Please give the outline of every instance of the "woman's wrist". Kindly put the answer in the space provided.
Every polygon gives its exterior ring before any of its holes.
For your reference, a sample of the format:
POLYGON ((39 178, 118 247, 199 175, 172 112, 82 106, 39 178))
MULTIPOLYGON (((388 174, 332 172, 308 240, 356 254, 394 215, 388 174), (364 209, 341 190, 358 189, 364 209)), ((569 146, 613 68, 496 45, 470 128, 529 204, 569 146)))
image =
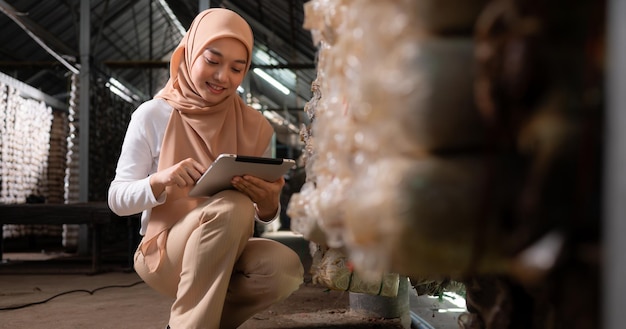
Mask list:
POLYGON ((155 182, 155 176, 154 174, 150 176, 149 181, 150 186, 155 199, 158 199, 160 195, 164 192, 165 188, 165 186, 166 185, 155 182))
POLYGON ((273 207, 268 208, 257 205, 257 210, 256 208, 258 218, 263 221, 269 221, 276 217, 276 215, 278 211, 278 206, 276 205, 273 207))

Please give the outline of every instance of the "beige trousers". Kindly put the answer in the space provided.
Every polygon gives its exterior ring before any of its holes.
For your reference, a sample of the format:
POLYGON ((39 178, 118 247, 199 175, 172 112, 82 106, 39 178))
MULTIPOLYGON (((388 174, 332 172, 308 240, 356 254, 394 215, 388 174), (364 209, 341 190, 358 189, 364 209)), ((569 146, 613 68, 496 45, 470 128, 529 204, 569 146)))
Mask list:
POLYGON ((155 272, 150 274, 139 248, 135 254, 135 270, 146 283, 160 293, 175 298, 170 314, 169 324, 172 329, 185 329, 200 328, 204 329, 235 328, 260 311, 285 298, 298 289, 303 280, 303 267, 297 254, 288 247, 276 241, 252 237, 254 226, 254 208, 250 198, 236 191, 224 191, 210 198, 171 228, 166 243, 166 254, 155 272))

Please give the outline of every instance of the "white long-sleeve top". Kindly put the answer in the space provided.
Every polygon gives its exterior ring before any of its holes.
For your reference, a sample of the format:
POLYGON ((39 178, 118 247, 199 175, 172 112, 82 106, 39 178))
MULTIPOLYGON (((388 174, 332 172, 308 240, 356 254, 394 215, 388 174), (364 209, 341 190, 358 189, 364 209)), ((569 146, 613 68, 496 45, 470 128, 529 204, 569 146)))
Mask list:
MULTIPOLYGON (((167 193, 162 193, 158 198, 153 195, 149 181, 149 177, 157 171, 160 152, 165 130, 171 113, 173 109, 164 99, 152 99, 140 105, 132 115, 123 143, 116 170, 116 175, 108 190, 108 205, 113 212, 120 216, 128 216, 142 212, 140 234, 145 235, 152 208, 165 202, 167 193)), ((266 224, 275 220, 280 215, 280 204, 277 212, 271 221, 260 221, 256 215, 256 221, 266 224)), ((269 144, 263 156, 271 156, 271 149, 269 144)))

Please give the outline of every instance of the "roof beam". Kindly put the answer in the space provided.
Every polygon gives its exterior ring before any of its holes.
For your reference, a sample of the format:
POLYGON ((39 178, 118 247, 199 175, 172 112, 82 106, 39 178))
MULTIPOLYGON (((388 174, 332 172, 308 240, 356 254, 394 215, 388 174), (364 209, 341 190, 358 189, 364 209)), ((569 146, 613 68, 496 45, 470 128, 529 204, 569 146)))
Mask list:
POLYGON ((47 52, 64 65, 67 69, 75 74, 79 74, 79 69, 64 58, 71 55, 75 62, 76 54, 71 48, 66 45, 40 26, 29 19, 18 11, 5 1, 0 0, 0 10, 17 24, 21 28, 37 43, 47 52), (60 54, 52 48, 49 44, 52 44, 66 54, 60 54))
POLYGON ((62 64, 57 61, 0 61, 0 68, 51 68, 56 67, 62 64))
POLYGON ((21 95, 25 97, 30 98, 37 100, 42 101, 53 108, 60 110, 67 111, 68 105, 49 95, 27 84, 1 72, 0 73, 0 83, 3 83, 9 85, 19 91, 21 95))

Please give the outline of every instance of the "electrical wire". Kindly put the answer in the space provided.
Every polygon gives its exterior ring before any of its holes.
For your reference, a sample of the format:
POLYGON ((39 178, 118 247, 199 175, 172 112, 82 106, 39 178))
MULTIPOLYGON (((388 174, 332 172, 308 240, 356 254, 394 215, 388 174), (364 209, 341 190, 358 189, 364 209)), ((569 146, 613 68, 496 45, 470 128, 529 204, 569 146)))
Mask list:
POLYGON ((83 292, 87 293, 91 295, 100 290, 108 289, 113 288, 129 288, 139 284, 143 283, 143 281, 138 281, 128 285, 110 285, 97 288, 92 290, 80 289, 72 290, 63 292, 52 296, 48 298, 41 301, 33 302, 25 304, 5 307, 0 307, 0 311, 4 311, 15 310, 46 303, 58 297, 72 293, 83 292))

